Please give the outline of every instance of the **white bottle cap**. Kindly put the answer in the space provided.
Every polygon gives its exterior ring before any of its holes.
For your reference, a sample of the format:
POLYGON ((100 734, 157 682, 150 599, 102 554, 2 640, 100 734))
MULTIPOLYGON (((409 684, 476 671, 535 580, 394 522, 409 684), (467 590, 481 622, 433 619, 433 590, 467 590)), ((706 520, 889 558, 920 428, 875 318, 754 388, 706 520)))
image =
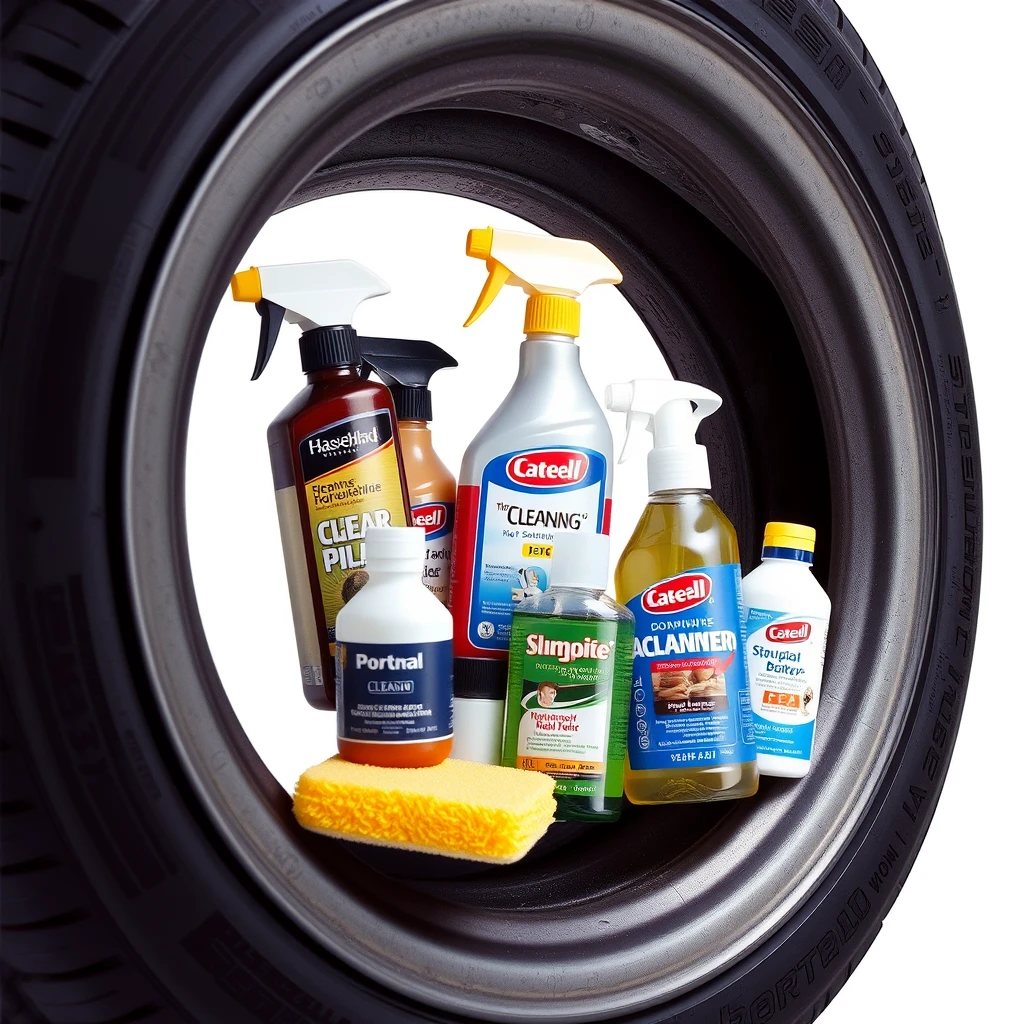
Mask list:
POLYGON ((608 582, 609 550, 609 538, 606 534, 585 533, 574 531, 559 531, 554 534, 553 550, 549 574, 549 586, 576 587, 604 591, 608 582))
POLYGON ((423 527, 369 527, 365 532, 364 538, 366 567, 372 577, 374 570, 422 572, 422 567, 425 549, 425 531, 423 527))

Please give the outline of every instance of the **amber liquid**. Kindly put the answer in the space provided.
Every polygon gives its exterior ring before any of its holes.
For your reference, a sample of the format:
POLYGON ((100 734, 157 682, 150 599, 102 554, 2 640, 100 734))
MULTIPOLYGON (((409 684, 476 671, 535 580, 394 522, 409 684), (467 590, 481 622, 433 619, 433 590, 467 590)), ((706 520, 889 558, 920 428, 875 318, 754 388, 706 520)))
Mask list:
MULTIPOLYGON (((427 503, 442 502, 454 505, 456 501, 457 487, 454 476, 441 461, 433 448, 432 437, 427 421, 419 419, 407 419, 400 421, 399 427, 406 482, 412 507, 427 503)), ((450 561, 440 586, 436 581, 424 579, 425 583, 444 605, 448 605, 450 586, 450 561)))
POLYGON ((303 439, 319 429, 351 416, 383 409, 390 411, 395 437, 395 447, 402 481, 404 509, 392 509, 392 525, 401 526, 411 522, 396 415, 390 391, 382 383, 361 379, 353 366, 319 370, 307 375, 307 385, 269 425, 267 433, 297 643, 303 678, 303 691, 308 703, 321 710, 335 710, 335 682, 333 653, 328 638, 312 534, 301 486, 302 476, 298 445, 303 439))
MULTIPOLYGON (((691 569, 740 562, 736 530, 707 491, 678 490, 658 492, 652 496, 615 569, 616 600, 624 604, 651 585, 691 569)), ((729 765, 642 771, 631 769, 627 752, 623 789, 631 803, 638 804, 704 802, 734 799, 753 795, 758 789, 757 759, 729 765)))
POLYGON ((453 743, 452 738, 420 743, 402 743, 397 741, 385 743, 369 743, 346 739, 339 737, 337 743, 338 754, 346 761, 384 767, 410 768, 417 767, 429 767, 439 764, 451 755, 453 743))

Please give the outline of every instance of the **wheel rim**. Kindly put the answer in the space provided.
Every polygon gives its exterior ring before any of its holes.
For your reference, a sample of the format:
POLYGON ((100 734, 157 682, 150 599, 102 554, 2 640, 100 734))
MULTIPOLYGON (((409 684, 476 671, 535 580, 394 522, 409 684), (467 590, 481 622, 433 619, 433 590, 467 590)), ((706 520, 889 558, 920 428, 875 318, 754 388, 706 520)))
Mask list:
MULTIPOLYGON (((930 620, 935 576, 934 452, 915 337, 881 236, 847 169, 810 120, 763 67, 703 18, 675 4, 597 2, 586 5, 449 1, 393 3, 335 33, 286 73, 240 125, 200 184, 166 254, 139 345, 128 409, 124 507, 128 568, 139 633, 166 726, 208 812, 252 877, 304 931, 359 972, 424 1002, 479 1018, 584 1020, 655 1006, 699 986, 773 933, 813 891, 860 823, 898 741, 928 640, 913 624, 930 620), (545 122, 673 187, 757 260, 783 299, 815 388, 834 513, 830 584, 835 610, 828 685, 819 716, 816 771, 798 787, 767 784, 757 798, 725 808, 649 809, 628 818, 637 844, 605 854, 585 836, 508 872, 435 881, 370 873, 354 851, 305 835, 291 820, 288 800, 255 757, 227 704, 204 640, 189 576, 183 505, 183 453, 190 393, 212 309, 249 238, 275 208, 327 190, 419 180, 427 187, 465 191, 495 172, 453 162, 342 160, 376 126, 431 107, 523 118, 524 103, 531 123, 545 122)), ((698 342, 702 332, 660 267, 593 210, 535 195, 529 211, 548 228, 583 215, 589 232, 634 269, 625 290, 678 372, 721 383, 736 410, 709 440, 715 477, 733 482, 727 500, 750 518, 759 484, 756 465, 730 474, 751 443, 735 375, 698 342)), ((521 204, 531 188, 502 175, 502 187, 521 204)), ((754 523, 740 525, 749 554, 754 523)))

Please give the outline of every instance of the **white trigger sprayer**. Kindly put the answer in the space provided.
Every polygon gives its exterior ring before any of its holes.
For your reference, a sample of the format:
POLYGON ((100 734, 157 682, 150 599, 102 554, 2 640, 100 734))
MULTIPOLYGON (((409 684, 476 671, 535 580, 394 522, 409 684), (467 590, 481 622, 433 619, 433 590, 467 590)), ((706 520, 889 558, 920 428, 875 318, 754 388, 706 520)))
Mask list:
POLYGON ((266 367, 275 346, 282 322, 298 324, 304 333, 321 327, 350 326, 357 308, 364 300, 390 293, 390 286, 369 269, 351 259, 255 267, 234 274, 231 283, 233 298, 237 301, 254 303, 261 317, 261 332, 258 353, 252 379, 257 379, 266 367))
POLYGON ((643 429, 651 431, 655 444, 648 454, 649 493, 666 490, 685 489, 710 490, 711 482, 706 448, 696 443, 696 430, 701 421, 718 410, 722 404, 721 397, 708 389, 692 383, 675 380, 637 379, 627 383, 611 384, 605 390, 605 405, 609 411, 627 413, 626 438, 619 462, 623 462, 637 449, 643 429))

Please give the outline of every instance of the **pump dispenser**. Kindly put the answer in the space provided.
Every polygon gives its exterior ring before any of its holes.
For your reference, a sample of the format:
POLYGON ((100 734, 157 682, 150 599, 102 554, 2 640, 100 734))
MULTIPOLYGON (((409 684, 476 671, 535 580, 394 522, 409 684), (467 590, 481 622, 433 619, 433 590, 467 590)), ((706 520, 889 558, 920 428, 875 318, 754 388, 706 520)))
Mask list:
POLYGON ((498 762, 500 755, 507 662, 513 610, 522 600, 547 589, 555 530, 608 533, 610 514, 612 439, 605 415, 582 373, 576 339, 580 332, 580 296, 590 285, 619 283, 622 276, 613 263, 590 242, 487 228, 469 231, 466 253, 485 262, 489 274, 466 326, 476 321, 506 284, 522 288, 528 295, 517 379, 507 396, 466 449, 459 478, 450 605, 455 623, 455 758, 498 762))
POLYGON ((368 527, 409 526, 409 510, 393 401, 386 385, 360 378, 359 338, 350 323, 361 301, 389 292, 388 285, 365 267, 351 260, 257 267, 235 274, 231 287, 234 300, 254 303, 261 318, 261 333, 253 379, 258 378, 268 364, 284 321, 302 328, 299 347, 307 385, 270 424, 267 434, 304 692, 307 701, 316 708, 333 709, 335 702, 335 621, 338 612, 367 580, 362 542, 368 527))
POLYGON ((639 804, 714 801, 749 796, 757 791, 758 774, 749 689, 744 654, 744 631, 740 597, 739 551, 735 529, 711 496, 707 450, 694 437, 700 420, 721 408, 721 397, 705 388, 683 381, 638 380, 609 386, 605 395, 608 409, 627 413, 627 436, 623 460, 635 449, 644 427, 654 435, 654 447, 648 455, 649 502, 615 569, 616 596, 636 617, 633 669, 633 688, 624 788, 629 801, 639 804))
POLYGON ((455 477, 442 462, 434 450, 429 423, 433 417, 431 393, 428 386, 434 373, 443 368, 456 367, 458 362, 438 346, 426 341, 372 338, 362 336, 359 343, 364 363, 371 367, 391 391, 395 404, 413 524, 425 529, 426 547, 423 571, 423 583, 444 605, 448 605, 456 492, 455 477))

